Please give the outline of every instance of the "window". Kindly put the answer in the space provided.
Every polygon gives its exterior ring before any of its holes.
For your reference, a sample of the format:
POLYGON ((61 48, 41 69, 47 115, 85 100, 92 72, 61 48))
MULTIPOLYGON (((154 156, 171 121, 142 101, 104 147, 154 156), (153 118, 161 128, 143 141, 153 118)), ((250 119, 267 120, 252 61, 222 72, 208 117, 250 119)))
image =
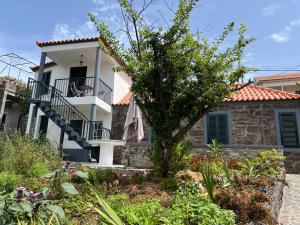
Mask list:
POLYGON ((209 145, 212 141, 212 139, 216 139, 220 144, 229 144, 229 138, 228 123, 229 119, 228 118, 228 114, 208 114, 207 117, 207 143, 209 143, 209 145))
POLYGON ((299 146, 298 126, 297 125, 296 112, 283 112, 278 114, 279 118, 280 136, 281 140, 281 144, 286 148, 298 148, 299 146))

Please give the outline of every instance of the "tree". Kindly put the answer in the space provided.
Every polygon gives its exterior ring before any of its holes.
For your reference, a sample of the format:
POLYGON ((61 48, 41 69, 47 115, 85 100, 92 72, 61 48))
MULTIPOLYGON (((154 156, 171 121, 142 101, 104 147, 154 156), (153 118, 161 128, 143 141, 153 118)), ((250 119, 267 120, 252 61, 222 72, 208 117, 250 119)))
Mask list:
POLYGON ((119 0, 125 25, 125 31, 128 37, 129 47, 125 48, 109 29, 105 23, 98 21, 94 15, 90 14, 91 21, 94 22, 102 38, 99 38, 100 47, 108 54, 118 58, 124 63, 114 70, 125 71, 133 80, 131 90, 143 114, 157 137, 163 152, 161 167, 164 176, 168 176, 169 164, 175 145, 184 138, 187 133, 203 115, 207 113, 225 98, 229 97, 234 92, 249 84, 239 85, 237 83, 249 69, 240 63, 245 47, 255 39, 253 38, 246 38, 245 34, 247 30, 245 25, 241 24, 238 30, 238 37, 236 43, 232 46, 222 51, 221 46, 230 33, 234 30, 234 23, 229 24, 218 38, 211 42, 200 33, 192 33, 190 29, 189 17, 199 0, 179 0, 178 7, 174 14, 171 25, 165 29, 148 24, 142 16, 143 13, 155 0, 145 0, 141 9, 137 10, 131 0, 119 0))

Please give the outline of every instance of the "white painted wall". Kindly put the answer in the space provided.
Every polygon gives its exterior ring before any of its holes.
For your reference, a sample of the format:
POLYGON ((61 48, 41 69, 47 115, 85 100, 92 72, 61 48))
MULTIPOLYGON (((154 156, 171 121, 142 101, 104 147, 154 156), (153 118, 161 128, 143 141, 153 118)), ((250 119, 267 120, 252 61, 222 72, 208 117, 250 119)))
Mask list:
MULTIPOLYGON (((113 68, 117 64, 102 52, 101 53, 100 77, 113 91, 113 103, 116 103, 122 99, 128 92, 131 85, 131 80, 127 74, 120 72, 121 73, 113 72, 113 68)), ((90 114, 91 104, 97 104, 97 110, 96 119, 99 121, 103 121, 103 127, 111 130, 112 117, 111 106, 110 106, 98 98, 91 96, 84 97, 79 97, 67 98, 71 104, 76 105, 78 110, 84 114, 88 118, 90 118, 90 114)), ((70 68, 79 66, 79 59, 77 63, 67 63, 68 59, 59 64, 45 69, 45 72, 51 71, 50 85, 54 86, 56 79, 64 79, 69 78, 70 68)), ((47 136, 46 136, 54 146, 58 147, 60 136, 60 128, 53 122, 49 119, 48 125, 47 136)), ((87 76, 94 76, 95 64, 95 59, 92 57, 95 51, 96 55, 96 47, 94 50, 90 49, 88 51, 91 57, 85 56, 83 60, 84 62, 82 66, 87 66, 87 76)), ((65 133, 63 148, 72 148, 77 149, 82 148, 74 141, 69 141, 67 136, 65 133)), ((39 109, 38 112, 35 127, 34 137, 37 138, 39 133, 40 117, 45 114, 39 109)), ((47 51, 54 56, 54 54, 61 54, 61 52, 55 52, 63 49, 67 50, 70 48, 55 46, 55 48, 43 48, 42 51, 47 51)), ((28 122, 31 120, 32 115, 33 103, 30 107, 28 122)), ((35 74, 35 79, 37 79, 38 73, 37 71, 35 74)), ((62 60, 62 54, 57 56, 62 60)), ((29 122, 26 131, 29 132, 29 122)))
POLYGON ((132 82, 131 78, 125 73, 123 72, 116 72, 114 75, 114 87, 113 104, 119 103, 118 102, 129 92, 132 82))

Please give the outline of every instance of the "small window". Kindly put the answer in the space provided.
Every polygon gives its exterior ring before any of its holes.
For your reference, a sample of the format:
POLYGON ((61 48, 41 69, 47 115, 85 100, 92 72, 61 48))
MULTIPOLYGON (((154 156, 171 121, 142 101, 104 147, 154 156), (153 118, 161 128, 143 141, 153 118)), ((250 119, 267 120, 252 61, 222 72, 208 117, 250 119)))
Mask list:
POLYGON ((207 119, 207 143, 209 143, 209 145, 212 141, 212 139, 216 139, 218 143, 223 144, 229 144, 229 140, 228 123, 228 115, 226 114, 208 114, 207 119))
POLYGON ((296 113, 294 112, 288 112, 284 113, 279 113, 279 122, 280 130, 281 144, 286 148, 298 148, 299 146, 298 126, 297 125, 296 113))

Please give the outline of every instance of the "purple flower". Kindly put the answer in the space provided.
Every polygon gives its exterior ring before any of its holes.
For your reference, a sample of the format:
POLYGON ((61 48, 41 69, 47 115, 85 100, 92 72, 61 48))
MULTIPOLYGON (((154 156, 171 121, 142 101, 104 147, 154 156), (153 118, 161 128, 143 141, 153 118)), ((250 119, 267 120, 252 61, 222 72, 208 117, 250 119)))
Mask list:
POLYGON ((23 198, 24 197, 24 193, 26 189, 25 187, 19 187, 15 190, 17 190, 17 198, 23 198))
POLYGON ((34 202, 39 198, 43 196, 43 193, 42 192, 38 192, 34 193, 31 191, 29 195, 29 200, 32 204, 34 202))

